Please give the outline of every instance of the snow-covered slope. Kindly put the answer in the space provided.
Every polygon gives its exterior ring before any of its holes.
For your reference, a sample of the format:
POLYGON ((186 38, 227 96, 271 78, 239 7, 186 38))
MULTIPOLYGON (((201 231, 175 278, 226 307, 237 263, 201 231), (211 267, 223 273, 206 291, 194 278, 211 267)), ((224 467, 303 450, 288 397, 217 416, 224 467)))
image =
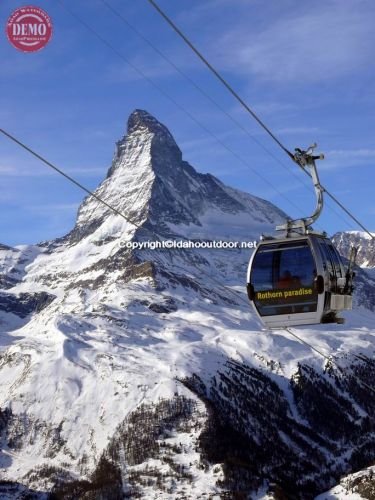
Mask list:
POLYGON ((268 202, 226 186, 210 174, 199 174, 185 161, 169 130, 146 112, 137 110, 130 116, 127 135, 118 142, 112 166, 95 193, 137 225, 135 226, 89 196, 82 202, 74 229, 63 238, 32 247, 0 248, 0 435, 0 478, 15 482, 6 486, 13 496, 22 486, 37 496, 51 490, 63 498, 121 498, 121 491, 145 498, 207 498, 215 494, 260 495, 270 489, 281 489, 291 498, 310 498, 336 484, 341 475, 365 467, 375 458, 374 401, 365 385, 372 384, 375 372, 374 353, 375 315, 365 307, 347 315, 347 324, 299 328, 299 335, 325 353, 334 355, 341 371, 284 331, 263 332, 248 303, 244 289, 246 265, 252 251, 237 249, 131 249, 128 244, 157 240, 219 240, 252 241, 284 220, 285 214, 268 202))
POLYGON ((375 466, 364 469, 365 470, 349 475, 341 480, 339 485, 336 486, 329 491, 318 496, 316 500, 334 500, 339 498, 343 500, 361 500, 365 499, 370 500, 375 497, 375 466))

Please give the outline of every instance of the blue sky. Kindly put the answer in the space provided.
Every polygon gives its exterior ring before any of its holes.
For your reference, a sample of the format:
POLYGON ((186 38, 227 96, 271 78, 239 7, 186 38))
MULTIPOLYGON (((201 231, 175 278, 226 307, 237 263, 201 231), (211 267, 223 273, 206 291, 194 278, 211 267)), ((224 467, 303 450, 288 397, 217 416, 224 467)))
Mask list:
MULTIPOLYGON (((244 132, 161 57, 140 37, 109 10, 102 0, 64 0, 52 2, 38 0, 34 5, 42 7, 51 15, 54 25, 53 39, 45 49, 37 53, 23 54, 9 44, 2 28, 0 32, 0 125, 93 190, 103 178, 111 162, 115 141, 124 135, 128 115, 136 108, 146 109, 169 127, 181 148, 185 159, 201 172, 210 172, 228 184, 269 200, 294 217, 308 215, 314 207, 314 195, 304 176, 240 107, 151 7, 146 0, 105 0, 208 94, 249 133, 244 132), (62 3, 130 61, 131 67, 67 11, 62 3)), ((374 230, 375 140, 374 132, 375 104, 375 3, 370 0, 270 0, 266 2, 257 0, 158 0, 160 4, 238 91, 289 149, 304 147, 316 141, 327 159, 319 163, 321 180, 370 230, 374 230)), ((4 138, 0 136, 0 242, 12 245, 37 242, 63 235, 73 227, 77 208, 84 194, 4 138)), ((338 230, 357 229, 338 208, 328 203, 318 225, 332 234, 338 230)), ((0 21, 3 26, 15 7, 27 4, 6 0, 0 3, 0 21)))

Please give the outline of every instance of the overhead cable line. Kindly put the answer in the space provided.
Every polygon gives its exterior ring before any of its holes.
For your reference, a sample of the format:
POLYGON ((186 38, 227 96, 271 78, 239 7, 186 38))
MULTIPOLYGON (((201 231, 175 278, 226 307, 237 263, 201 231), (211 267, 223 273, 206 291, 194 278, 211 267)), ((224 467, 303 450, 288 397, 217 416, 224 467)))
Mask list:
MULTIPOLYGON (((361 227, 371 238, 375 240, 375 233, 370 232, 351 212, 347 209, 346 208, 335 196, 328 191, 322 186, 323 190, 345 213, 361 227)), ((304 171, 307 173, 305 170, 304 171)))
POLYGON ((46 165, 54 170, 88 194, 94 197, 98 201, 105 205, 108 208, 126 220, 126 221, 135 226, 139 229, 146 229, 144 228, 128 218, 122 213, 114 207, 98 196, 92 191, 87 188, 79 182, 65 172, 63 171, 39 154, 2 128, 0 128, 0 133, 7 137, 22 148, 38 159, 46 165))
MULTIPOLYGON (((195 46, 190 40, 154 0, 147 0, 150 4, 164 19, 172 28, 184 41, 198 57, 227 89, 244 108, 258 123, 291 159, 304 171, 307 176, 312 177, 304 168, 295 161, 295 157, 281 142, 264 123, 226 80, 212 65, 195 46)), ((346 209, 342 203, 323 186, 322 187, 323 191, 351 217, 372 239, 375 239, 375 235, 370 232, 350 211, 346 209)))
POLYGON ((291 159, 294 160, 294 156, 281 142, 255 113, 232 87, 202 54, 185 35, 169 17, 159 6, 154 0, 148 0, 150 4, 154 7, 173 29, 185 42, 199 58, 210 70, 229 91, 235 98, 270 136, 291 159))
MULTIPOLYGON (((116 9, 108 2, 105 0, 100 0, 106 7, 146 43, 170 65, 197 90, 217 108, 223 113, 237 126, 244 132, 259 146, 266 152, 273 157, 273 159, 281 164, 285 168, 287 168, 276 156, 259 141, 234 117, 229 113, 215 100, 211 96, 208 92, 207 92, 191 78, 188 74, 183 71, 168 57, 134 26, 116 9)), ((291 173, 301 182, 300 178, 296 176, 292 171, 291 173)))
POLYGON ((65 5, 65 3, 61 0, 57 0, 60 5, 77 21, 81 24, 92 34, 112 51, 124 62, 149 83, 162 95, 176 106, 181 111, 185 114, 196 124, 209 135, 218 143, 238 160, 253 172, 260 179, 269 186, 292 206, 299 211, 302 210, 298 206, 283 193, 271 182, 265 177, 254 169, 246 160, 226 144, 214 133, 209 129, 167 92, 143 71, 128 59, 111 43, 101 35, 91 26, 84 20, 65 5))
MULTIPOLYGON (((165 61, 177 72, 185 79, 202 95, 226 116, 256 144, 275 160, 282 168, 292 174, 295 179, 306 188, 310 188, 310 184, 303 182, 301 178, 289 167, 283 162, 269 149, 265 145, 249 132, 249 130, 220 104, 206 91, 199 85, 185 72, 178 66, 167 56, 151 41, 145 36, 121 13, 106 0, 101 0, 101 1, 105 7, 149 46, 165 61)), ((345 220, 341 214, 331 205, 327 204, 328 208, 334 212, 343 222, 351 228, 355 228, 352 224, 345 220)))
MULTIPOLYGON (((129 223, 142 230, 154 236, 159 240, 161 239, 157 233, 137 223, 108 203, 100 197, 60 169, 15 137, 0 127, 0 132, 9 139, 64 177, 82 190, 91 195, 97 200, 129 223)), ((57 1, 63 5, 66 10, 106 45, 113 50, 128 64, 157 88, 164 95, 173 102, 201 126, 199 122, 167 94, 142 72, 131 63, 107 41, 86 23, 73 13, 59 0, 57 1)), ((248 302, 230 288, 211 276, 192 262, 189 263, 201 274, 205 275, 213 282, 228 293, 235 297, 236 301, 240 301, 248 307, 248 302)), ((314 351, 325 358, 331 360, 331 357, 325 355, 319 350, 296 334, 289 331, 292 335, 302 343, 307 345, 314 351)), ((355 377, 361 383, 375 393, 375 390, 355 377)), ((231 151, 227 146, 222 143, 229 151, 231 151)), ((343 370, 336 364, 341 371, 343 370)), ((212 133, 206 129, 212 136, 212 133)), ((183 237, 181 239, 187 239, 183 237)), ((288 332, 285 328, 284 330, 288 332)))
MULTIPOLYGON (((155 88, 166 98, 171 101, 174 105, 184 113, 195 123, 238 160, 248 168, 259 178, 268 185, 292 206, 300 212, 300 207, 283 193, 272 183, 261 174, 254 169, 249 163, 225 143, 215 134, 204 125, 185 108, 180 104, 159 85, 151 78, 147 76, 144 72, 128 59, 112 44, 102 36, 91 26, 85 21, 65 5, 62 0, 57 0, 67 12, 104 44, 136 72, 147 81, 155 88)), ((241 125, 240 125, 249 135, 258 144, 286 169, 287 167, 270 152, 263 144, 258 141, 241 125)), ((121 17, 130 27, 130 24, 114 9, 106 2, 102 2, 119 17, 121 17)), ((307 175, 310 174, 304 170, 307 175)), ((137 32, 136 28, 132 28, 137 32)), ((201 90, 204 95, 205 92, 201 90)), ((194 82, 190 79, 193 84, 194 82)), ((232 118, 235 122, 236 120, 232 118)))
MULTIPOLYGON (((95 198, 98 201, 129 223, 137 228, 150 234, 160 241, 160 236, 156 232, 145 227, 139 224, 123 213, 108 203, 99 196, 69 175, 38 153, 11 134, 0 127, 0 132, 6 137, 36 158, 50 168, 51 168, 79 188, 95 198)), ((237 294, 230 288, 219 281, 197 266, 192 262, 189 263, 201 274, 205 275, 213 282, 228 293, 235 297, 236 301, 240 301, 248 307, 248 302, 244 300, 242 296, 237 294)), ((321 356, 330 361, 333 362, 340 372, 343 373, 343 369, 333 360, 334 356, 326 356, 322 351, 306 341, 288 328, 281 328, 296 338, 301 343, 306 345, 321 356)), ((370 391, 375 392, 375 390, 356 376, 354 378, 358 380, 360 384, 369 389, 370 391)), ((193 275, 194 279, 199 279, 194 274, 193 275)), ((186 240, 188 239, 182 236, 182 239, 186 240)))
MULTIPOLYGON (((117 209, 78 181, 31 148, 13 135, 0 127, 0 133, 29 153, 50 168, 51 168, 79 188, 94 198, 123 219, 138 229, 146 232, 160 241, 161 237, 158 233, 138 223, 117 209)), ((239 299, 245 302, 242 297, 226 286, 198 267, 192 262, 189 263, 198 270, 200 274, 206 275, 208 277, 215 283, 228 292, 238 300, 239 299)), ((182 236, 179 236, 182 240, 189 241, 188 239, 182 236)), ((245 305, 248 305, 247 301, 245 305)), ((192 275, 196 278, 196 276, 192 275)))

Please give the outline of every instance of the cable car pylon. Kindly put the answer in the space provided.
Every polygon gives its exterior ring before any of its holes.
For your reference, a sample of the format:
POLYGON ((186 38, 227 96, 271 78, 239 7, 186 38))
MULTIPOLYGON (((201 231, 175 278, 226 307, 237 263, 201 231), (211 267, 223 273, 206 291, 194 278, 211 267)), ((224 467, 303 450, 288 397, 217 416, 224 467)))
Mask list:
POLYGON ((276 227, 276 231, 282 231, 282 235, 272 236, 263 236, 249 263, 247 277, 247 288, 248 296, 261 320, 267 327, 276 328, 308 324, 331 323, 343 323, 344 319, 337 314, 352 307, 353 280, 356 250, 352 251, 347 269, 345 269, 339 253, 325 232, 315 232, 311 226, 319 217, 322 211, 324 202, 323 195, 325 191, 320 182, 315 160, 324 159, 324 155, 314 155, 315 143, 305 151, 296 147, 293 159, 298 165, 309 173, 313 182, 316 196, 316 208, 311 216, 295 220, 289 220, 284 224, 276 227))

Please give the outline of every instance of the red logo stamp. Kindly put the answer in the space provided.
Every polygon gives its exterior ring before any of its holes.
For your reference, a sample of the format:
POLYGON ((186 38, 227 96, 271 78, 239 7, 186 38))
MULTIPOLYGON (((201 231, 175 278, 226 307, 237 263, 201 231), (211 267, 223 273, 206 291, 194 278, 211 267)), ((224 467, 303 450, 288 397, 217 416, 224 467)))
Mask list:
POLYGON ((9 18, 6 25, 6 31, 9 42, 17 49, 24 52, 35 52, 45 47, 51 38, 52 34, 52 22, 50 17, 45 11, 38 7, 32 6, 25 6, 16 9, 9 18))

